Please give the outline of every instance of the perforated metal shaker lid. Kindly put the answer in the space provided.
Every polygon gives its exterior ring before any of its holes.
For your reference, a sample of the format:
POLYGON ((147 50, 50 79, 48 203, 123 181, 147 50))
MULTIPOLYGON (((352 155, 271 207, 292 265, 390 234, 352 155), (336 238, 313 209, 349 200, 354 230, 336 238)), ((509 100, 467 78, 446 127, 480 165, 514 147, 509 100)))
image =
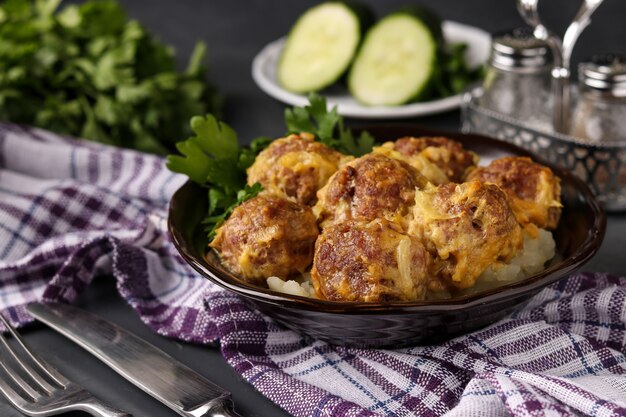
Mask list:
POLYGON ((490 65, 501 70, 525 73, 531 73, 549 69, 552 65, 552 55, 549 46, 543 41, 534 37, 530 27, 521 27, 512 30, 495 34, 493 39, 490 60, 490 65))
POLYGON ((589 60, 579 64, 579 80, 582 88, 588 91, 590 90, 621 98, 626 98, 626 55, 616 54, 607 54, 603 55, 595 56, 589 60))

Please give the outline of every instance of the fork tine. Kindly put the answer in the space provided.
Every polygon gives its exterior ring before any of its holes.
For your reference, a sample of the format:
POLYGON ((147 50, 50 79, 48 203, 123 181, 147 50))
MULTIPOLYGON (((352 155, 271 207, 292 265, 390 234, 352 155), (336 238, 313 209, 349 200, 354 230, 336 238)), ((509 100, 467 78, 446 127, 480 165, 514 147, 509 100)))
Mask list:
MULTIPOLYGON (((22 395, 15 391, 4 379, 0 378, 0 390, 6 399, 17 408, 21 409, 27 405, 29 401, 25 399, 22 395)), ((1 364, 0 362, 0 367, 5 367, 1 364)))
MULTIPOLYGON (((48 365, 32 353, 31 349, 27 347, 25 342, 8 320, 4 316, 3 314, 0 314, 0 320, 4 326, 22 349, 34 364, 55 383, 62 388, 68 385, 69 381, 55 369, 48 365)), ((38 382, 43 381, 43 383, 47 385, 49 391, 55 389, 43 379, 30 367, 25 364, 24 361, 19 360, 15 351, 9 346, 7 346, 16 361, 25 365, 25 369, 29 376, 38 382)))
MULTIPOLYGON (((25 360, 21 358, 16 351, 7 341, 4 336, 0 336, 0 342, 11 355, 15 361, 29 376, 36 384, 48 394, 52 393, 55 388, 45 379, 41 375, 41 371, 45 374, 61 387, 65 386, 52 375, 44 364, 31 353, 30 349, 26 346, 24 342, 14 329, 2 314, 0 314, 0 320, 15 339, 25 354, 40 370, 39 372, 29 365, 25 360)), ((25 382, 23 378, 21 382, 25 382)))
MULTIPOLYGON (((9 365, 4 362, 5 361, 0 360, 0 367, 8 377, 30 397, 31 401, 35 401, 42 396, 39 392, 32 388, 32 386, 28 383, 15 371, 11 369, 9 365)), ((4 346, 10 350, 10 347, 7 342, 4 336, 0 333, 0 341, 4 346)), ((23 396, 14 391, 15 395, 22 397, 23 396)))

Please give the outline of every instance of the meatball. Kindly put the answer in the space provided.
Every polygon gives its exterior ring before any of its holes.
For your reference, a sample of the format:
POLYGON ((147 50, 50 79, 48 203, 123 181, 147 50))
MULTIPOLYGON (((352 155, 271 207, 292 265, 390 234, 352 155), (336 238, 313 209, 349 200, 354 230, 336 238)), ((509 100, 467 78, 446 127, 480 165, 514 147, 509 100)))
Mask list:
POLYGON ((421 239, 432 254, 436 257, 431 275, 439 277, 439 281, 431 284, 431 290, 448 289, 462 289, 472 287, 480 274, 490 265, 509 261, 523 245, 523 232, 510 207, 506 194, 495 185, 474 181, 461 184, 450 183, 438 187, 432 186, 425 190, 416 192, 414 215, 409 227, 409 233, 421 239))
POLYGON ((405 161, 417 169, 431 182, 436 185, 452 182, 460 183, 464 181, 467 174, 478 162, 478 157, 475 153, 465 150, 459 142, 443 137, 405 137, 392 142, 386 142, 382 146, 375 148, 374 152, 386 154, 388 156, 405 161))
POLYGON ((371 220, 382 218, 401 223, 413 204, 416 187, 424 187, 428 182, 419 172, 406 163, 378 154, 368 154, 348 163, 333 175, 326 186, 318 192, 318 202, 314 208, 314 212, 323 227, 336 221, 338 222, 351 219, 371 220))
POLYGON ((266 278, 274 276, 284 279, 292 275, 303 272, 312 263, 315 241, 319 233, 315 218, 310 207, 273 195, 260 195, 243 203, 235 209, 229 219, 217 230, 216 235, 210 246, 218 251, 222 261, 229 269, 251 283, 263 283, 266 278))
POLYGON ((369 222, 364 222, 353 220, 334 224, 324 229, 317 241, 314 262, 311 273, 312 281, 318 297, 329 300, 338 301, 376 302, 393 301, 412 301, 424 299, 428 280, 429 255, 419 240, 406 234, 395 224, 379 219, 369 222))
POLYGON ((316 192, 325 185, 332 174, 336 172, 339 166, 352 158, 342 154, 319 142, 314 141, 313 135, 305 133, 275 140, 264 150, 257 157, 254 163, 247 171, 249 185, 259 182, 270 193, 286 197, 303 204, 312 205, 316 202, 316 192))
POLYGON ((537 163, 526 157, 506 157, 492 161, 488 167, 479 167, 469 174, 469 178, 498 185, 508 196, 513 210, 519 223, 524 226, 531 224, 543 229, 553 229, 557 227, 559 220, 562 206, 560 200, 560 179, 547 167, 537 163))

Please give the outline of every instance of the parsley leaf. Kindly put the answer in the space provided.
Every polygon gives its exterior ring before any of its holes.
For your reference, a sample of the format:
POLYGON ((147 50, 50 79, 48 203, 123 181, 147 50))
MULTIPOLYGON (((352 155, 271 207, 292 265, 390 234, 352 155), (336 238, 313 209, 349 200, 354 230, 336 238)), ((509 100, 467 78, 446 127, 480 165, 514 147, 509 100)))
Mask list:
POLYGON ((263 189, 260 183, 256 183, 251 186, 247 185, 242 189, 238 191, 236 201, 219 213, 220 214, 210 215, 203 220, 201 224, 205 225, 205 230, 208 234, 209 240, 213 240, 217 229, 225 222, 232 213, 234 209, 244 202, 258 195, 263 189))
POLYGON ((375 139, 368 131, 363 131, 356 139, 350 129, 343 129, 343 125, 340 121, 339 128, 340 135, 339 140, 342 144, 341 146, 342 152, 359 157, 371 152, 376 143, 375 139))
POLYGON ((370 152, 375 144, 374 138, 364 130, 358 137, 354 137, 351 131, 343 126, 343 118, 338 114, 336 106, 329 111, 327 109, 327 104, 325 98, 315 93, 311 93, 308 98, 310 104, 303 107, 296 107, 285 110, 285 122, 289 133, 296 133, 307 132, 313 134, 320 142, 337 150, 343 153, 353 155, 358 157, 370 152))
POLYGON ((184 174, 198 184, 217 189, 225 196, 231 196, 235 198, 237 191, 243 188, 246 183, 245 169, 241 169, 238 164, 242 150, 239 145, 236 133, 226 124, 217 120, 214 116, 210 114, 204 117, 196 116, 191 119, 191 127, 195 135, 176 145, 178 150, 183 156, 171 155, 167 156, 167 165, 170 170, 184 174))
POLYGON ((481 66, 475 69, 470 69, 466 60, 465 56, 468 45, 464 43, 447 44, 442 50, 440 56, 440 64, 437 69, 437 75, 434 80, 434 92, 436 96, 445 97, 463 92, 468 85, 482 77, 483 67, 481 66))
POLYGON ((248 148, 243 148, 240 153, 239 158, 238 167, 243 170, 247 169, 249 167, 253 164, 255 160, 257 155, 268 146, 273 140, 271 137, 262 136, 252 140, 248 148))

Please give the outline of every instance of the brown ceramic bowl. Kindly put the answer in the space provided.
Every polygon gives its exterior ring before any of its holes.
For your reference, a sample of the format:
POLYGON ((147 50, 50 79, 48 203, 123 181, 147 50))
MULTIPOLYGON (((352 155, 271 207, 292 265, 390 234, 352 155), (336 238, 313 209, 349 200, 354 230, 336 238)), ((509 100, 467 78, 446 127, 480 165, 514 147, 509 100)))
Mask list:
MULTIPOLYGON (((207 210, 206 192, 190 181, 177 191, 171 201, 169 215, 169 229, 175 245, 184 259, 203 276, 220 286, 239 295, 247 304, 297 332, 335 344, 374 347, 395 347, 416 344, 432 343, 480 328, 506 316, 546 286, 566 276, 579 268, 595 254, 603 239, 606 223, 605 214, 586 185, 567 171, 551 167, 562 180, 562 200, 564 207, 558 228, 554 232, 557 254, 542 272, 523 280, 479 293, 434 301, 377 303, 353 303, 324 301, 279 293, 243 282, 221 265, 216 255, 211 252, 206 258, 207 240, 199 225, 207 210)), ((391 140, 404 136, 446 136, 457 140, 480 156, 482 164, 494 159, 506 156, 529 156, 543 163, 540 158, 514 145, 479 135, 431 131, 413 125, 366 128, 380 141, 391 140)))

